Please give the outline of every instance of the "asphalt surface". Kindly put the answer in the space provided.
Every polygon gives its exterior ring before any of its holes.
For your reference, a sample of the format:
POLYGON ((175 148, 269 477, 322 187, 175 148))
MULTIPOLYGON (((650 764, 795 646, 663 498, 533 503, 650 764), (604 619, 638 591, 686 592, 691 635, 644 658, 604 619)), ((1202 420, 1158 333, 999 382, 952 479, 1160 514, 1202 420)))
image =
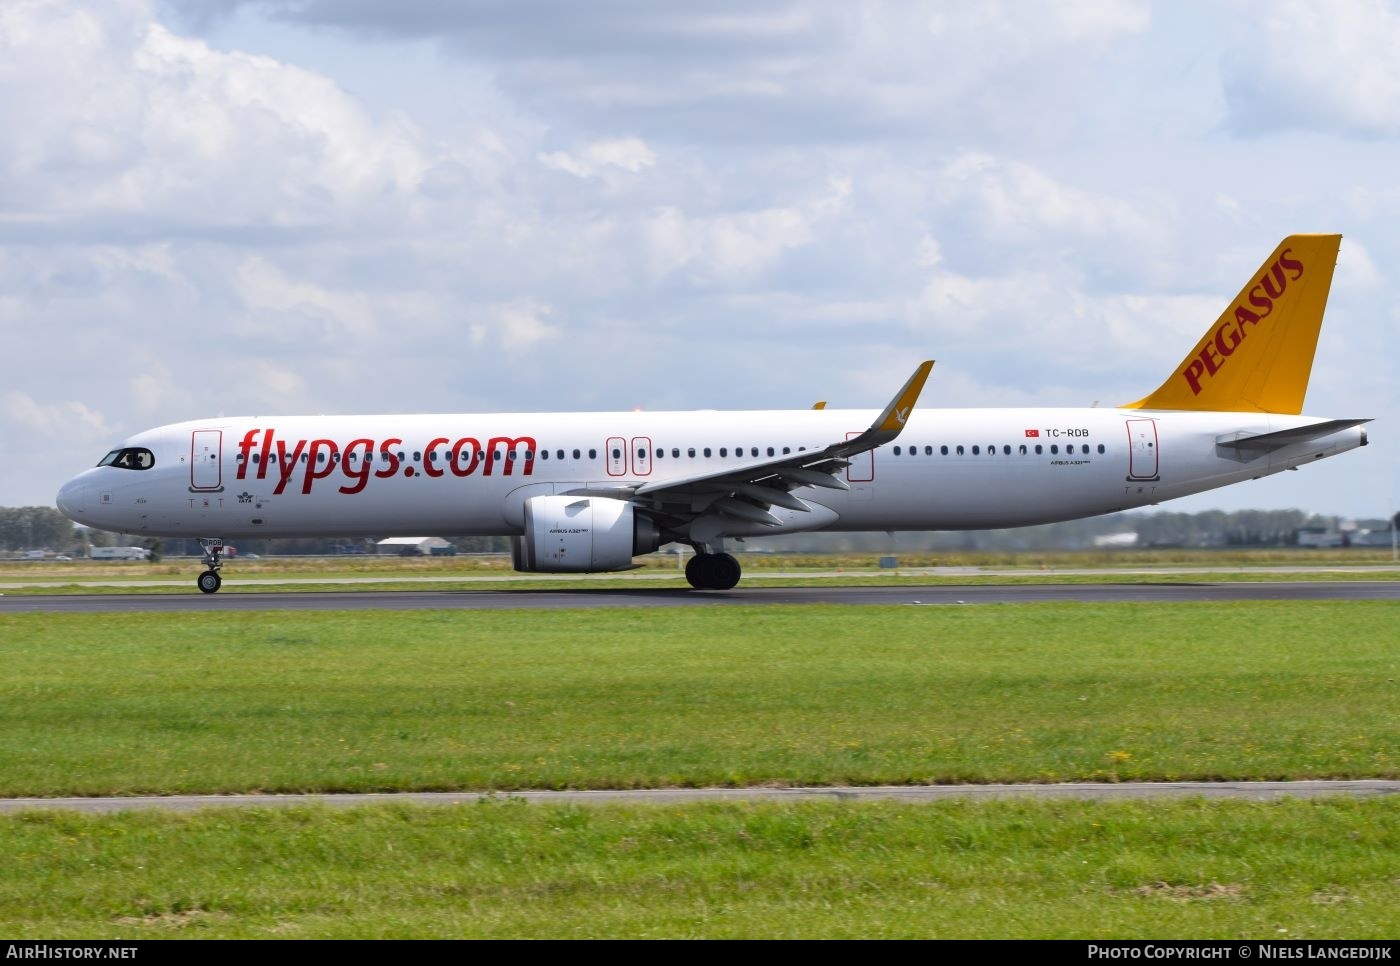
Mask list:
POLYGON ((154 810, 189 811, 207 808, 229 808, 307 806, 346 807, 396 803, 445 806, 517 799, 533 804, 670 804, 709 801, 791 801, 795 800, 932 802, 954 799, 986 800, 1015 798, 1097 800, 1125 800, 1195 798, 1265 801, 1283 798, 1314 798, 1330 796, 1367 797, 1400 795, 1400 781, 1357 780, 1349 781, 1123 783, 1113 784, 1075 783, 1058 784, 757 788, 397 793, 284 795, 207 795, 71 798, 21 798, 0 800, 0 813, 40 810, 67 810, 94 813, 154 810))
POLYGON ((741 587, 725 592, 646 587, 621 589, 527 590, 244 592, 226 590, 207 596, 193 589, 181 594, 0 595, 0 613, 45 612, 99 613, 148 612, 168 613, 282 610, 563 609, 791 604, 906 605, 959 605, 1049 602, 1135 602, 1144 603, 1230 601, 1400 600, 1400 581, 1161 582, 1139 581, 1105 584, 990 584, 856 587, 844 586, 753 588, 741 587))

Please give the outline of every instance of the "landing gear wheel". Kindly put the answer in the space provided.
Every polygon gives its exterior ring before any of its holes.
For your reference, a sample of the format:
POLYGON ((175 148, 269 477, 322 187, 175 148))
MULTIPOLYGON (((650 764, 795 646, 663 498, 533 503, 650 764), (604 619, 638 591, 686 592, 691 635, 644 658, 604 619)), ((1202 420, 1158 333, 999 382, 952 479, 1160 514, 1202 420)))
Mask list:
POLYGON ((213 594, 220 589, 222 580, 218 572, 222 565, 222 558, 224 546, 221 538, 206 537, 199 540, 203 551, 203 562, 207 569, 197 578, 197 585, 204 594, 213 594))
POLYGON ((741 575, 741 568, 738 562, 732 555, 725 553, 716 554, 700 553, 686 563, 686 577, 691 586, 697 589, 728 590, 737 585, 741 575))
POLYGON ((685 573, 686 579, 694 589, 707 589, 709 585, 707 581, 708 565, 711 555, 705 554, 698 554, 686 562, 685 573))
POLYGON ((728 590, 736 586, 740 579, 742 571, 737 559, 726 553, 713 555, 712 588, 718 590, 728 590))

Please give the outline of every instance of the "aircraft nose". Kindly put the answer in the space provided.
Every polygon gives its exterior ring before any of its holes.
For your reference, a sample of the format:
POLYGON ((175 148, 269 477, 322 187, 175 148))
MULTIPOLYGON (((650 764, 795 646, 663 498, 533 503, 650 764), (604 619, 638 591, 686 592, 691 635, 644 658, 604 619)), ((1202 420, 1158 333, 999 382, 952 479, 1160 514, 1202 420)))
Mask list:
POLYGON ((76 519, 78 515, 82 513, 86 502, 84 498, 85 485, 78 477, 68 481, 61 486, 56 496, 56 506, 63 514, 71 519, 76 519))

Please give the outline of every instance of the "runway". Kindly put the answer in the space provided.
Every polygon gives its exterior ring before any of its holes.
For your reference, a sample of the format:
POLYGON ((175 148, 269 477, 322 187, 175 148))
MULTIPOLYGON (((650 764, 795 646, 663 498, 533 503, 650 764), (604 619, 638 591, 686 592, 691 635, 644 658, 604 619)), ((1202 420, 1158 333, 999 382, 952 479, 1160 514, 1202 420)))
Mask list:
POLYGON ((94 813, 159 810, 190 811, 207 808, 266 808, 295 806, 348 807, 393 804, 447 806, 476 804, 484 800, 518 800, 537 805, 675 804, 722 801, 734 802, 815 800, 836 801, 891 801, 925 803, 955 799, 987 800, 1013 798, 1095 800, 1126 800, 1196 798, 1266 801, 1284 798, 1367 797, 1400 795, 1400 780, 1353 780, 1349 781, 1098 783, 758 788, 717 788, 484 792, 454 792, 270 795, 264 794, 0 799, 0 814, 38 810, 67 810, 94 813))
POLYGON ((192 588, 188 593, 142 594, 0 595, 0 613, 159 613, 324 610, 419 610, 584 609, 633 607, 719 607, 739 605, 806 605, 819 604, 941 606, 1059 602, 1098 603, 1166 603, 1252 601, 1400 600, 1400 581, 1344 581, 1174 582, 1130 581, 1094 584, 999 584, 784 587, 743 587, 723 592, 648 587, 562 590, 520 589, 482 589, 443 591, 345 591, 229 592, 205 596, 192 588))

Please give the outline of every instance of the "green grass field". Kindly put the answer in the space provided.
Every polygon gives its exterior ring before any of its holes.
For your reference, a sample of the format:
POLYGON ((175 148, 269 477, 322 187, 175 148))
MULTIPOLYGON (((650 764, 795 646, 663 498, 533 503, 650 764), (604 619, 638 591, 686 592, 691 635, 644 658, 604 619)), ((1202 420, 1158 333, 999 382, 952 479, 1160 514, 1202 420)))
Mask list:
POLYGON ((665 610, 137 615, 8 615, 0 619, 0 795, 807 784, 1400 776, 1400 605, 1382 602, 1152 605, 1032 605, 965 607, 743 607, 665 610))
POLYGON ((0 820, 6 859, 0 866, 0 930, 10 937, 336 937, 690 937, 853 938, 894 937, 1261 938, 1393 938, 1400 893, 1395 857, 1400 848, 1400 809, 1373 801, 1111 803, 951 802, 923 805, 829 803, 565 808, 497 802, 447 808, 288 809, 104 816, 40 813, 0 820))
MULTIPOLYGON (((211 792, 1237 778, 1400 777, 1400 604, 1342 602, 1155 605, 1034 604, 972 607, 771 607, 667 610, 107 615, 0 616, 0 795, 211 792)), ((585 808, 495 801, 473 806, 134 813, 104 816, 33 813, 0 817, 0 930, 15 937, 260 936, 742 936, 1387 937, 1400 919, 1400 806, 1390 800, 1269 802, 754 803, 585 808)))

